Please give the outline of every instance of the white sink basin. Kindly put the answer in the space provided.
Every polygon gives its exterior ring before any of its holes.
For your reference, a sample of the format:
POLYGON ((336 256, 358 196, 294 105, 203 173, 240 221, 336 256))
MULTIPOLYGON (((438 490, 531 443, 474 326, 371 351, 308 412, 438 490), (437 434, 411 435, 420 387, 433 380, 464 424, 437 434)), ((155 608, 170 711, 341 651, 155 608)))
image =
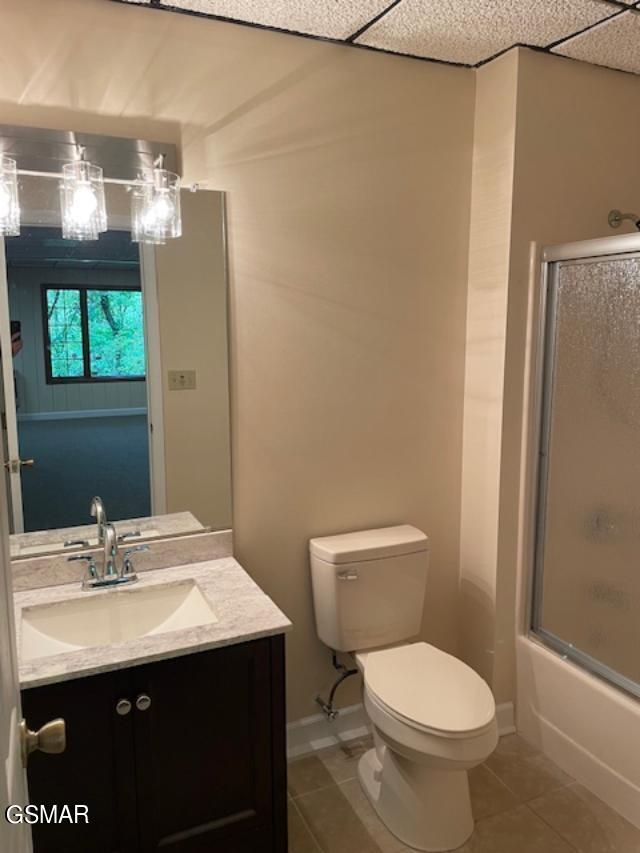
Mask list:
POLYGON ((217 622, 217 618, 194 580, 180 583, 139 588, 112 590, 96 594, 89 592, 84 597, 22 609, 21 625, 21 660, 30 660, 81 649, 106 645, 217 622))

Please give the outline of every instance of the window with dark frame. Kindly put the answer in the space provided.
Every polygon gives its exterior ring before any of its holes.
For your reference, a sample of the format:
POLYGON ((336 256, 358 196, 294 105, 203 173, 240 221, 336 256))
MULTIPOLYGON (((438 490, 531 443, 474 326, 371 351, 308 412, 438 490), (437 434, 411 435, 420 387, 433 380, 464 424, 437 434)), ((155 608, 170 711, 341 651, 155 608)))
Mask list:
POLYGON ((42 288, 42 308, 44 328, 46 380, 48 384, 95 382, 144 381, 146 373, 142 293, 140 288, 124 286, 108 288, 86 285, 64 286, 44 284, 42 288))

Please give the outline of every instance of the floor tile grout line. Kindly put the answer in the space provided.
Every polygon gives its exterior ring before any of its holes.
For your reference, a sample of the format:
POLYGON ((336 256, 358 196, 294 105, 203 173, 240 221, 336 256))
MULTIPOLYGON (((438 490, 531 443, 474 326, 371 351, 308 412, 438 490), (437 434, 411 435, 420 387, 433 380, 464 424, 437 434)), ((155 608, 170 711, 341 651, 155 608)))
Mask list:
MULTIPOLYGON (((483 766, 492 773, 507 790, 517 798, 520 804, 526 804, 545 794, 565 788, 577 782, 574 778, 560 768, 559 769, 568 777, 569 781, 565 783, 560 783, 548 788, 536 795, 527 799, 521 799, 518 793, 495 771, 486 763, 481 766, 483 766)), ((541 755, 551 761, 542 751, 538 751, 537 755, 541 755)), ((536 757, 535 754, 527 757, 532 758, 536 757)), ((525 757, 522 761, 526 761, 525 757)))
POLYGON ((572 779, 566 783, 561 783, 549 787, 538 793, 533 796, 523 799, 521 797, 511 786, 496 773, 492 771, 498 780, 506 787, 508 791, 516 797, 520 805, 526 805, 541 796, 561 790, 568 787, 576 781, 572 779))
POLYGON ((357 776, 353 776, 353 777, 348 778, 341 781, 341 782, 337 783, 338 787, 342 787, 342 786, 354 781, 358 781, 358 777, 357 776))
POLYGON ((289 794, 292 800, 296 800, 328 789, 332 787, 340 787, 343 783, 351 781, 357 777, 355 775, 339 780, 333 779, 330 783, 298 794, 293 794, 289 790, 289 794))
POLYGON ((295 800, 292 800, 292 805, 300 819, 305 829, 306 829, 319 853, 324 853, 323 849, 314 834, 312 830, 301 811, 295 802, 295 800))
POLYGON ((334 781, 325 785, 321 785, 320 787, 316 788, 296 794, 289 792, 292 800, 294 801, 303 798, 320 792, 325 791, 332 787, 335 787, 337 783, 334 781))
POLYGON ((515 796, 517 796, 515 793, 497 773, 487 764, 483 762, 480 766, 485 768, 508 792, 515 796))
POLYGON ((581 851, 568 839, 564 836, 551 824, 541 815, 536 812, 529 804, 534 801, 531 800, 522 804, 537 818, 544 824, 559 838, 570 848, 578 853, 581 851))
MULTIPOLYGON (((357 813, 346 795, 341 790, 340 792, 353 812, 354 815, 371 841, 374 846, 383 853, 375 838, 357 813)), ((320 842, 316 837, 311 826, 306 820, 294 799, 292 803, 295 807, 305 827, 311 836, 320 853, 330 853, 330 851, 325 851, 320 842)), ((334 781, 334 784, 318 790, 327 790, 332 787, 340 789, 342 784, 352 781, 357 777, 353 777, 350 779, 346 779, 339 783, 334 781)), ((352 852, 357 853, 357 851, 352 852)))

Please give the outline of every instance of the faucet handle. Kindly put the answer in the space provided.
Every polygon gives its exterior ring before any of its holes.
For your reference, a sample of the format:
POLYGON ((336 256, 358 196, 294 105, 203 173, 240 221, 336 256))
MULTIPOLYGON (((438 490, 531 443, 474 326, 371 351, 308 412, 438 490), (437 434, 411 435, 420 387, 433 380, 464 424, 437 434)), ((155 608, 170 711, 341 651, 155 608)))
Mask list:
POLYGON ((149 551, 151 547, 147 544, 138 544, 140 545, 135 545, 128 548, 123 552, 123 557, 128 557, 132 554, 136 552, 149 551))
POLYGON ((150 546, 145 544, 141 544, 130 547, 123 552, 123 564, 121 574, 123 576, 131 575, 133 571, 133 564, 131 558, 132 554, 137 552, 148 551, 150 550, 150 546))
POLYGON ((95 559, 94 555, 80 554, 68 556, 67 561, 70 562, 82 561, 87 563, 87 580, 94 580, 97 576, 97 571, 95 559))
POLYGON ((147 545, 132 545, 131 548, 127 548, 122 555, 123 560, 127 560, 134 554, 138 551, 149 551, 152 549, 147 545))
POLYGON ((129 531, 118 535, 117 538, 118 543, 121 543, 128 539, 133 538, 138 538, 142 536, 141 530, 136 530, 134 531, 129 531))

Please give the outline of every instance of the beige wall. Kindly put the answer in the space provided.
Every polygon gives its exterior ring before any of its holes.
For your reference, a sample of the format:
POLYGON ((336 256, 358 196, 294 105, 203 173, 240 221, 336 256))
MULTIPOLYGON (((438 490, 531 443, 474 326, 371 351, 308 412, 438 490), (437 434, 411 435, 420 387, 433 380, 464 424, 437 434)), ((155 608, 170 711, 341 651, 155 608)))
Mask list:
MULTIPOLYGON (((463 365, 474 80, 473 72, 96 0, 5 0, 1 38, 0 121, 169 139, 182 145, 185 175, 228 192, 231 275, 232 393, 234 522, 238 558, 295 623, 288 644, 290 718, 314 713, 313 696, 330 682, 329 656, 314 635, 306 544, 311 535, 406 520, 426 530, 432 538, 432 562, 423 635, 449 650, 456 650, 463 365)), ((356 686, 342 694, 344 703, 357 698, 356 686)))
MULTIPOLYGON (((474 79, 468 72, 341 49, 311 45, 308 70, 291 75, 288 87, 240 114, 230 129, 216 132, 207 146, 228 195, 232 294, 234 521, 238 557, 292 619, 295 629, 288 643, 290 718, 314 713, 313 696, 330 684, 329 653, 315 637, 306 542, 311 536, 407 521, 427 531, 433 544, 423 635, 447 650, 456 651, 464 322, 474 79)), ((346 685, 338 701, 356 701, 357 684, 346 685)))
POLYGON ((497 565, 503 389, 513 185, 517 83, 517 53, 512 51, 477 71, 476 86, 466 341, 460 559, 460 655, 493 685, 497 651, 496 634, 497 565))
POLYGON ((155 261, 159 312, 164 424, 167 512, 190 511, 204 524, 220 530, 231 526, 230 437, 229 414, 226 263, 224 239, 224 198, 221 193, 201 191, 195 194, 182 192, 183 237, 155 249, 155 261), (170 370, 194 370, 196 374, 196 390, 174 391, 169 389, 168 375, 170 370))

